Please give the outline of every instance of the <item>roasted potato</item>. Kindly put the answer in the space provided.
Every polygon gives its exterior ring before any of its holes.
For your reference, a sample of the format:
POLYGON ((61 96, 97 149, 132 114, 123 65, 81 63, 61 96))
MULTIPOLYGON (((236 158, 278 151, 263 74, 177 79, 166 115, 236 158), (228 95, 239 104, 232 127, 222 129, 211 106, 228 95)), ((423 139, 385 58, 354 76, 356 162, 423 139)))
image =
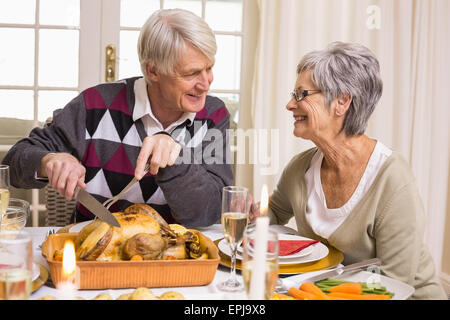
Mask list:
POLYGON ((39 300, 58 300, 53 296, 43 296, 38 299, 39 300))
POLYGON ((102 294, 98 294, 95 298, 94 296, 93 300, 113 300, 111 296, 109 294, 105 293, 100 293, 102 294))
POLYGON ((129 300, 130 297, 132 293, 126 293, 121 295, 116 299, 119 300, 129 300))
POLYGON ((168 292, 164 292, 160 297, 161 300, 184 300, 184 296, 181 293, 173 291, 166 291, 168 292))
POLYGON ((177 224, 169 224, 170 229, 171 229, 178 235, 184 235, 187 231, 187 230, 184 226, 177 224))
POLYGON ((177 259, 186 259, 187 257, 186 248, 184 244, 180 244, 176 245, 170 246, 162 252, 161 259, 165 259, 167 257, 174 257, 177 259))
POLYGON ((134 292, 133 291, 129 297, 129 300, 158 300, 158 298, 150 289, 143 287, 139 287, 141 288, 137 288, 134 292))

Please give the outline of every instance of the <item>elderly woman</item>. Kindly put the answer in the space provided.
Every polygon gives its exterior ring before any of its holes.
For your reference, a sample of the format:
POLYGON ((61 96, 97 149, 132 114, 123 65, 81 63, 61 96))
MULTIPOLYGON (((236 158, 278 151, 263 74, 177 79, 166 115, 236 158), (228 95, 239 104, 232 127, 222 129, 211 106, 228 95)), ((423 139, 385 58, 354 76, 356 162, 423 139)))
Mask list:
POLYGON ((382 93, 382 82, 379 72, 379 64, 374 54, 362 45, 336 42, 324 50, 308 53, 297 66, 297 79, 291 99, 286 107, 293 114, 294 128, 293 132, 296 137, 310 140, 317 146, 294 157, 286 167, 270 199, 270 209, 268 213, 272 224, 286 224, 293 215, 300 235, 328 243, 344 253, 344 265, 375 257, 380 258, 382 274, 409 284, 416 287, 412 299, 446 299, 445 293, 435 276, 435 268, 429 252, 423 241, 425 213, 413 175, 406 161, 397 153, 378 141, 364 134, 369 119, 382 93))

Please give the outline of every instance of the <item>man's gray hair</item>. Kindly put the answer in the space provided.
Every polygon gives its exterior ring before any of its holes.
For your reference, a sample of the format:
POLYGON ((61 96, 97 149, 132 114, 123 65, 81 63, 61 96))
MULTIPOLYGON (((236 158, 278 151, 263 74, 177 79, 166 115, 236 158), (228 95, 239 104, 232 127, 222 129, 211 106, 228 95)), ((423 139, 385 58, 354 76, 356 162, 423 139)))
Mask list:
POLYGON ((146 72, 146 66, 148 62, 159 71, 164 74, 173 74, 175 66, 185 49, 186 42, 198 49, 214 64, 217 49, 216 40, 213 32, 206 22, 201 18, 189 11, 181 9, 161 9, 152 14, 143 26, 140 33, 138 41, 138 54, 142 73, 149 84, 146 72))
POLYGON ((343 123, 342 129, 349 136, 359 135, 365 132, 369 118, 381 96, 383 84, 380 75, 380 69, 378 60, 375 56, 369 49, 362 45, 354 43, 333 42, 324 50, 311 52, 305 55, 297 66, 297 75, 306 70, 311 70, 311 79, 314 83, 324 94, 326 98, 326 103, 329 107, 332 101, 341 96, 347 94, 352 97, 352 101, 343 123))

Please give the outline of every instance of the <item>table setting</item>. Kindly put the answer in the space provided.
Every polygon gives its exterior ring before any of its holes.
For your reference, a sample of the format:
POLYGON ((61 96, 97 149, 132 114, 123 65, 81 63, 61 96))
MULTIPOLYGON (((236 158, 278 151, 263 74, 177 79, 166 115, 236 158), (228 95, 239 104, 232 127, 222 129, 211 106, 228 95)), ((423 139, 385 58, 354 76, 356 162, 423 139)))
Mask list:
MULTIPOLYGON (((126 299, 193 300, 335 300, 339 299, 362 300, 372 297, 399 300, 408 299, 415 291, 411 286, 380 274, 380 261, 375 259, 348 266, 343 266, 344 254, 326 243, 300 236, 295 229, 279 225, 270 225, 266 214, 269 202, 267 187, 263 186, 261 194, 260 216, 249 223, 248 191, 245 187, 230 186, 223 189, 221 222, 204 228, 189 229, 177 224, 167 224, 151 206, 143 204, 134 205, 121 212, 111 213, 103 206, 102 217, 109 213, 112 224, 99 218, 62 227, 25 227, 26 218, 30 215, 29 205, 25 200, 1 198, 0 261, 0 300, 122 300, 126 299), (359 292, 340 292, 340 287, 359 287, 359 292), (154 247, 160 243, 165 244, 159 249, 154 247)), ((8 177, 3 174, 0 189, 8 189, 8 177)))

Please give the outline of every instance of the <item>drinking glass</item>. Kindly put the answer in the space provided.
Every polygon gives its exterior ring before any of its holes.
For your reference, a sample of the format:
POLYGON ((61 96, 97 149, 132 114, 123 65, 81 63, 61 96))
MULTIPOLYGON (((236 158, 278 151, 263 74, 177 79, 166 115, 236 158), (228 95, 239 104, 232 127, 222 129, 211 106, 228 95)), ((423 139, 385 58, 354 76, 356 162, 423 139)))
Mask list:
POLYGON ((13 198, 9 198, 9 205, 6 210, 0 223, 0 230, 4 231, 13 230, 17 231, 22 229, 26 224, 27 220, 30 215, 30 203, 25 200, 13 198))
POLYGON ((278 260, 279 247, 278 234, 272 230, 268 230, 267 241, 267 248, 265 258, 265 265, 257 265, 254 263, 255 251, 256 227, 252 227, 247 229, 244 236, 243 245, 242 268, 242 275, 244 280, 244 284, 247 296, 249 299, 253 299, 250 293, 252 282, 252 272, 264 272, 264 289, 260 288, 264 293, 263 297, 267 300, 272 298, 275 288, 277 284, 279 267, 278 260))
POLYGON ((5 213, 7 208, 9 204, 10 190, 9 192, 10 184, 9 165, 0 165, 0 213, 3 214, 5 213))
POLYGON ((248 220, 248 213, 249 209, 248 200, 248 189, 244 187, 234 186, 228 186, 223 188, 222 199, 222 214, 221 221, 224 235, 231 249, 231 265, 232 263, 231 273, 229 279, 223 282, 219 283, 218 288, 223 291, 230 292, 234 292, 243 291, 244 288, 242 283, 236 279, 236 254, 238 246, 242 243, 243 236, 247 226, 248 220))
POLYGON ((33 258, 32 249, 32 239, 25 231, 0 231, 0 300, 24 300, 28 299, 31 292, 32 284, 33 258))
POLYGON ((0 165, 0 231, 1 229, 1 223, 4 215, 9 205, 10 191, 9 192, 10 183, 9 170, 9 166, 7 165, 0 165))

